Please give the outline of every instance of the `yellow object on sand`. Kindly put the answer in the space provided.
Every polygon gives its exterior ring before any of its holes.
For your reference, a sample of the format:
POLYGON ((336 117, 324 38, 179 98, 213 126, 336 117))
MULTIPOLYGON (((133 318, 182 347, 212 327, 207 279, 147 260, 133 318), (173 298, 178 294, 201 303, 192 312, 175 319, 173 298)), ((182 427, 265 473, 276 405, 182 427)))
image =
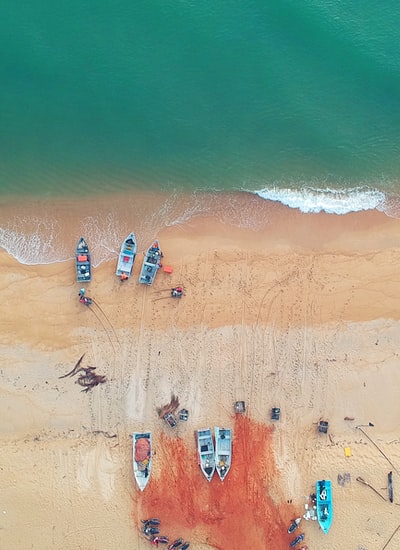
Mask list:
POLYGON ((345 446, 344 451, 346 457, 351 457, 352 453, 351 454, 351 449, 350 447, 346 447, 345 446))

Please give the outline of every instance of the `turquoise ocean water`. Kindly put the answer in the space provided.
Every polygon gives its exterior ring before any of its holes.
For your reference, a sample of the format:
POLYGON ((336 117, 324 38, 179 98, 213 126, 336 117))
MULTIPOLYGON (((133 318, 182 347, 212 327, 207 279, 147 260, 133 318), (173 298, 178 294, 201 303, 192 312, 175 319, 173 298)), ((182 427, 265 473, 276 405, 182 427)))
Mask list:
POLYGON ((352 210, 378 208, 397 216, 400 187, 400 3, 393 0, 155 0, 80 1, 18 0, 2 7, 0 22, 0 195, 66 196, 89 195, 110 191, 151 189, 221 191, 246 190, 309 212, 321 210, 343 214, 352 210))

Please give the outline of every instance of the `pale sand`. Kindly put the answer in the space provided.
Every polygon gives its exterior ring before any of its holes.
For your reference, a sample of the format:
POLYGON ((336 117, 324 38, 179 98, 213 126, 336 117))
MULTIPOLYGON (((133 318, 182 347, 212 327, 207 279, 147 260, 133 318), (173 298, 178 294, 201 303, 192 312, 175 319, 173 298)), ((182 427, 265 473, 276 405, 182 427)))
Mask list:
MULTIPOLYGON (((141 256, 136 259, 133 279, 122 285, 114 275, 116 259, 96 268, 88 292, 103 309, 92 311, 78 303, 73 261, 45 266, 22 266, 4 252, 0 254, 1 323, 0 384, 0 547, 6 549, 141 549, 151 547, 138 532, 145 494, 139 495, 133 479, 130 432, 151 428, 156 446, 163 434, 174 437, 157 417, 156 407, 167 402, 174 391, 190 412, 189 422, 178 426, 177 434, 194 453, 193 430, 207 426, 231 425, 234 400, 245 399, 249 418, 269 425, 270 407, 281 406, 282 416, 273 433, 272 446, 278 473, 266 490, 276 503, 293 500, 292 514, 304 514, 304 495, 310 494, 317 479, 333 480, 334 519, 330 534, 323 535, 315 521, 301 523, 310 550, 381 548, 398 525, 398 472, 394 470, 395 504, 388 503, 355 480, 359 475, 387 497, 387 473, 393 468, 356 426, 375 423, 365 430, 400 471, 399 402, 400 280, 400 222, 375 212, 343 216, 305 215, 276 206, 267 225, 256 230, 237 229, 203 217, 158 232, 166 263, 174 267, 172 276, 160 272, 153 288, 137 285, 141 256), (99 374, 107 374, 108 382, 85 395, 71 378, 60 379, 85 351, 84 364, 96 365, 99 374), (181 301, 168 298, 168 289, 179 282, 187 289, 181 301), (329 419, 329 436, 317 434, 317 421, 329 419), (343 488, 337 484, 337 474, 350 473, 352 482, 343 488), (346 459, 343 448, 351 447, 352 456, 346 459)), ((210 548, 203 530, 186 534, 193 549, 210 548)), ((156 484, 160 471, 156 454, 151 482, 156 484)), ((387 548, 400 547, 400 531, 387 548)), ((281 514, 287 525, 292 516, 281 514)), ((242 549, 246 537, 236 545, 242 549)))

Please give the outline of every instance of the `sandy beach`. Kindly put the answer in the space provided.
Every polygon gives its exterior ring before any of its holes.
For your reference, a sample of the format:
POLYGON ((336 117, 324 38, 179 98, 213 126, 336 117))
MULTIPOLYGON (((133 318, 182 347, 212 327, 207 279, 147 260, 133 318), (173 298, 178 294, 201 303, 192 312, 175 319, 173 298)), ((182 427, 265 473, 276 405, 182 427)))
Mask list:
MULTIPOLYGON (((333 481, 334 520, 329 534, 324 536, 316 521, 303 520, 297 533, 304 532, 309 550, 381 549, 398 526, 400 455, 399 416, 400 354, 400 221, 374 211, 344 215, 306 214, 270 204, 268 222, 245 228, 226 224, 220 215, 204 214, 158 230, 150 237, 151 223, 139 239, 141 253, 150 239, 158 236, 164 253, 164 264, 174 267, 172 275, 160 271, 152 288, 137 284, 143 255, 138 253, 132 278, 122 285, 115 274, 117 256, 95 268, 87 293, 98 305, 88 308, 79 303, 74 260, 46 265, 23 265, 4 251, 0 252, 1 323, 0 384, 0 545, 1 549, 140 550, 152 547, 140 532, 140 519, 159 516, 164 535, 190 541, 192 550, 287 549, 293 537, 286 532, 292 518, 303 515, 318 478, 333 481), (194 430, 217 426, 233 427, 233 465, 224 484, 215 476, 209 485, 197 465, 194 430), (138 491, 132 471, 132 431, 152 430, 154 449, 153 472, 144 493, 138 491), (96 373, 106 375, 108 381, 84 394, 74 378, 62 378, 84 353, 83 364, 96 366, 96 373), (169 401, 173 393, 189 412, 189 421, 172 430, 158 417, 156 409, 169 401), (169 288, 182 283, 186 293, 180 301, 169 298, 169 288), (387 475, 393 470, 394 502, 388 502, 387 475), (246 415, 235 415, 233 405, 238 400, 246 401, 246 415), (273 406, 281 407, 281 419, 273 424, 269 415, 273 406), (319 420, 329 421, 328 434, 318 433, 319 420)), ((78 239, 75 222, 84 208, 81 202, 70 218, 67 206, 58 207, 68 242, 78 239)), ((388 550, 400 547, 400 530, 387 546, 388 550)), ((120 238, 130 230, 126 212, 120 238)), ((246 197, 248 208, 263 199, 246 197)), ((106 210, 104 203, 98 205, 99 219, 106 210)))

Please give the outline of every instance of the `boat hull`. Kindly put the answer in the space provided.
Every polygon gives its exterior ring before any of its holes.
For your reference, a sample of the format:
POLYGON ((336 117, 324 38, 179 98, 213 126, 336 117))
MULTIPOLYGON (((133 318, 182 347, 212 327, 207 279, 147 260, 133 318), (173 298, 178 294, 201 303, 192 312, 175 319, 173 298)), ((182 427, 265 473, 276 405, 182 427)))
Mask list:
POLYGON ((208 481, 210 482, 214 474, 215 470, 215 452, 211 429, 207 428, 208 429, 197 430, 196 435, 197 442, 198 462, 201 470, 208 481))
POLYGON ((332 489, 331 481, 327 480, 321 480, 316 483, 317 511, 317 516, 319 524, 324 533, 327 534, 331 526, 333 517, 332 489))
POLYGON ((84 238, 80 237, 77 244, 76 249, 76 276, 77 282, 81 283, 90 282, 92 277, 91 270, 91 261, 89 248, 84 238))
POLYGON ((132 436, 133 440, 133 470, 135 479, 139 489, 143 491, 149 482, 152 464, 152 436, 151 432, 134 432, 132 436))
POLYGON ((228 428, 215 427, 215 456, 216 470, 221 480, 224 481, 229 471, 231 466, 232 452, 232 430, 228 428))
POLYGON ((140 283, 148 285, 152 285, 154 281, 158 271, 161 267, 162 253, 158 241, 154 241, 151 247, 150 246, 146 253, 141 270, 139 281, 140 283))
POLYGON ((122 278, 126 279, 130 277, 132 273, 133 266, 135 259, 137 251, 137 247, 135 234, 132 231, 126 238, 123 243, 119 254, 116 272, 116 275, 122 278))

